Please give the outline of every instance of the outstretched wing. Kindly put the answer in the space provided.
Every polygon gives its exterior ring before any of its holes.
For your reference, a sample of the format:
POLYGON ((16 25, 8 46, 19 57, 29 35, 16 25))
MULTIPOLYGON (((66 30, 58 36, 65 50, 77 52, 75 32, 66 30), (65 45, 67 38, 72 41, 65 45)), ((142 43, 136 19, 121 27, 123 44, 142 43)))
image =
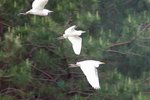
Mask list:
POLYGON ((85 75, 87 79, 91 86, 95 89, 100 89, 99 78, 98 77, 98 73, 96 67, 86 64, 84 64, 80 66, 81 69, 85 75))
POLYGON ((74 29, 78 26, 74 25, 65 30, 65 34, 68 34, 66 35, 71 34, 76 30, 74 29))
POLYGON ((40 10, 44 9, 45 5, 47 4, 48 0, 34 0, 32 4, 32 9, 36 9, 40 10))
POLYGON ((81 51, 82 43, 82 38, 78 37, 68 37, 68 38, 72 44, 73 49, 75 53, 75 54, 79 55, 81 51))

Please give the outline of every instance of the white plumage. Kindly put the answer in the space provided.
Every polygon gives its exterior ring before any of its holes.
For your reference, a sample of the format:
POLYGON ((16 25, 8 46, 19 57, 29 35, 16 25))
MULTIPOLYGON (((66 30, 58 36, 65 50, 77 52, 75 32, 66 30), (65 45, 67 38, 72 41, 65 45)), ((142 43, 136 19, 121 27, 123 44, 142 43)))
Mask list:
POLYGON ((54 12, 47 9, 44 9, 45 5, 47 4, 48 0, 34 0, 32 4, 32 9, 24 13, 19 13, 23 15, 32 14, 42 16, 47 16, 50 12, 54 12))
POLYGON ((82 38, 80 37, 68 37, 69 41, 72 43, 72 47, 75 53, 75 54, 79 55, 81 51, 82 43, 82 38))
MULTIPOLYGON (((80 66, 80 67, 87 79, 90 85, 95 89, 100 89, 99 79, 98 76, 98 72, 96 68, 99 67, 100 64, 105 64, 103 62, 92 60, 84 60, 86 61, 81 61, 76 63, 76 66, 80 66)), ((70 64, 70 67, 75 67, 74 64, 70 64)))
POLYGON ((73 49, 75 53, 75 54, 79 55, 81 51, 82 43, 82 39, 83 38, 79 37, 82 33, 86 33, 84 32, 86 31, 76 30, 75 31, 76 25, 74 25, 65 30, 65 34, 62 34, 64 35, 60 38, 64 37, 62 38, 68 38, 69 40, 72 44, 73 49))

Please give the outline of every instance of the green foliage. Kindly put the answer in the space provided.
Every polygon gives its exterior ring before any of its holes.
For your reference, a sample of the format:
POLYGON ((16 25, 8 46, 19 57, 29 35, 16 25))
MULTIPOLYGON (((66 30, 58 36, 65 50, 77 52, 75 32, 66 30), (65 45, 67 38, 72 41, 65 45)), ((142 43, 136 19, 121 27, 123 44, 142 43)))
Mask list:
POLYGON ((13 97, 9 96, 0 96, 1 100, 14 100, 13 97))
POLYGON ((27 16, 18 16, 18 13, 28 11, 31 7, 32 0, 26 1, 28 0, 0 0, 0 73, 0 99, 5 100, 34 100, 38 99, 47 100, 100 100, 149 100, 150 83, 149 74, 150 70, 149 67, 150 63, 149 59, 150 53, 150 46, 149 48, 150 40, 150 17, 149 19, 150 11, 150 0, 130 0, 126 1, 122 0, 87 0, 63 0, 50 0, 46 6, 46 8, 55 11, 50 16, 44 17, 31 15, 27 16), (92 59, 104 61, 106 64, 99 68, 99 73, 101 89, 96 91, 92 90, 81 70, 78 68, 68 68, 68 64, 85 59, 92 59), (71 44, 68 40, 58 40, 57 38, 63 34, 65 29, 72 25, 77 25, 78 28, 86 31, 87 32, 80 37, 83 37, 82 50, 79 56, 75 55, 72 49, 71 44))
POLYGON ((8 70, 8 74, 12 75, 13 76, 12 80, 9 81, 13 81, 11 82, 17 86, 22 87, 23 87, 30 82, 32 78, 31 73, 31 65, 29 61, 27 60, 15 66, 10 66, 12 67, 8 70))

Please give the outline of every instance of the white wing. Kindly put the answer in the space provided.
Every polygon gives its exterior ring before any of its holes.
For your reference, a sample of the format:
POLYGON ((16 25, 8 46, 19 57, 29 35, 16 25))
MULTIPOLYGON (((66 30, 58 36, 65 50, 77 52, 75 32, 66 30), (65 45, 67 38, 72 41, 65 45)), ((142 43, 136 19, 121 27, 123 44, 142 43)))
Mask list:
POLYGON ((32 9, 36 9, 40 10, 44 9, 45 5, 47 4, 48 0, 34 0, 32 4, 32 9))
POLYGON ((68 37, 68 38, 72 44, 73 49, 75 53, 75 54, 79 55, 81 51, 82 42, 82 38, 78 37, 68 37))
POLYGON ((86 64, 82 64, 84 65, 80 65, 81 70, 82 70, 86 77, 91 86, 95 89, 100 89, 99 78, 98 77, 98 73, 96 67, 86 64))
POLYGON ((74 25, 65 30, 65 34, 71 34, 75 31, 76 25, 74 25))

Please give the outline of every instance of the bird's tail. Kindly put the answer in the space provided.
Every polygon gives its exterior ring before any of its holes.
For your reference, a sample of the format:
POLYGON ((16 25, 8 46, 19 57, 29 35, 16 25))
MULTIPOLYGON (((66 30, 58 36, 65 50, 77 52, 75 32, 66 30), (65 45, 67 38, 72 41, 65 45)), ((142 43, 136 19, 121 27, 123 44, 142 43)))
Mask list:
POLYGON ((49 9, 49 13, 51 13, 55 11, 50 11, 49 9))
POLYGON ((65 39, 63 38, 65 37, 61 36, 57 38, 58 40, 65 39))
POLYGON ((74 64, 69 64, 69 68, 78 67, 80 67, 78 65, 74 64))
POLYGON ((82 31, 82 33, 86 33, 86 31, 82 31))
POLYGON ((17 15, 27 15, 27 13, 20 13, 17 15))

